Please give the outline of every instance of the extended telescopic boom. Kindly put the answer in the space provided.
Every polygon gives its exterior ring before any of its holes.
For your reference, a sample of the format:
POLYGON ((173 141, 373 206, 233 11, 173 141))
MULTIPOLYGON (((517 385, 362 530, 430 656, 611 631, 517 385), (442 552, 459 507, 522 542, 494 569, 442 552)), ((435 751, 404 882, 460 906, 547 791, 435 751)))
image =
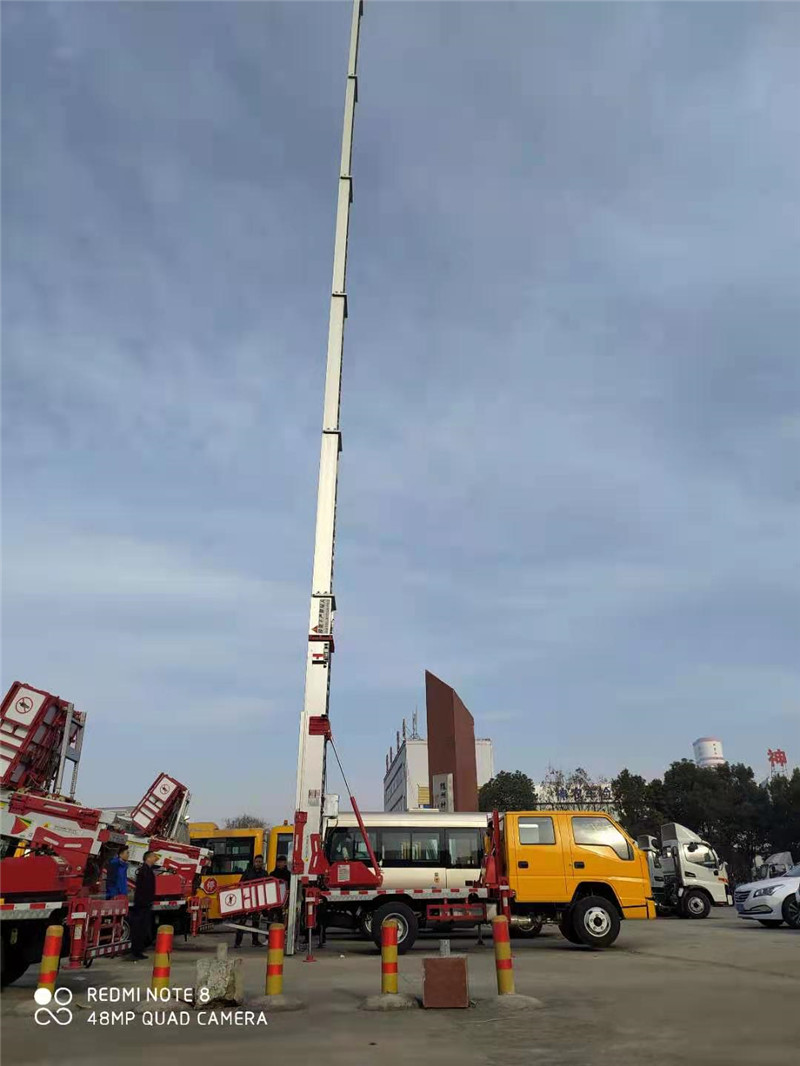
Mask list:
POLYGON ((295 840, 290 891, 286 951, 294 953, 298 910, 298 889, 301 876, 308 873, 311 833, 320 833, 325 785, 325 736, 309 734, 309 718, 328 714, 331 661, 334 650, 333 623, 336 606, 333 588, 335 529, 339 456, 342 446, 339 420, 344 326, 347 315, 346 275, 350 206, 354 197, 351 170, 354 117, 357 94, 357 63, 362 0, 354 0, 349 51, 338 195, 321 450, 304 702, 300 725, 296 802, 296 810, 307 815, 306 821, 295 820, 301 826, 302 846, 295 840))

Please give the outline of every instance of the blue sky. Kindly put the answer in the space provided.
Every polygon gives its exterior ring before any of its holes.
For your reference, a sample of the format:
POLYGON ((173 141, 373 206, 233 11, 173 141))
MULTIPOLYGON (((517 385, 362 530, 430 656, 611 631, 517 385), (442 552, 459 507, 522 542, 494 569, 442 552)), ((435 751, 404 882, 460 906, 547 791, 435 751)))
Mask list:
MULTIPOLYGON (((339 611, 330 713, 350 777, 366 808, 380 804, 384 755, 402 718, 423 705, 426 667, 454 685, 496 747, 496 766, 541 776, 549 763, 612 775, 623 766, 655 776, 702 734, 722 737, 728 757, 766 768, 766 747, 781 746, 800 761, 799 309, 800 223, 800 7, 780 4, 372 3, 365 8, 355 145, 336 582, 339 611)), ((91 714, 79 791, 89 803, 132 804, 161 768, 190 785, 195 816, 219 820, 245 808, 278 820, 291 814, 303 680, 336 190, 350 6, 338 3, 9 4, 3 4, 3 687, 18 678, 65 696, 91 714)))

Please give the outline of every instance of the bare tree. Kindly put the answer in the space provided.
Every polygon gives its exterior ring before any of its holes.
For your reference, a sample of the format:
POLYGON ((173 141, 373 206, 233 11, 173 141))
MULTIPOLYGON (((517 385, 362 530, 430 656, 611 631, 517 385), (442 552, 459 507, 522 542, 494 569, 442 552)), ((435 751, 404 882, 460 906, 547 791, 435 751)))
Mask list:
POLYGON ((232 818, 226 819, 224 825, 224 829, 236 829, 269 828, 270 823, 263 818, 247 813, 243 813, 232 818))

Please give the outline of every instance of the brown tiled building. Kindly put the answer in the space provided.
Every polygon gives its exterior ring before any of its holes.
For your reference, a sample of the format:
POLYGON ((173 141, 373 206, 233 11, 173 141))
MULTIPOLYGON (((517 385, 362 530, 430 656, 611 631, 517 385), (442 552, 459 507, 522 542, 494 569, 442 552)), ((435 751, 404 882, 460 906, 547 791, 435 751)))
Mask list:
POLYGON ((425 674, 426 692, 428 747, 428 764, 431 801, 436 806, 439 792, 434 790, 434 777, 452 774, 452 798, 454 811, 478 811, 478 794, 474 721, 472 716, 452 687, 446 684, 427 670, 425 674))

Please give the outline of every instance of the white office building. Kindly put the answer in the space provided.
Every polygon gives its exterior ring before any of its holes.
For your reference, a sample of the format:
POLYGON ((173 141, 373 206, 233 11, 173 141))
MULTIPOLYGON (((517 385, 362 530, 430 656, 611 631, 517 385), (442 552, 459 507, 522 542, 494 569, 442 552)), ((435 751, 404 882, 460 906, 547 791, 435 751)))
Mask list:
MULTIPOLYGON (((398 750, 391 749, 386 758, 386 770, 384 778, 384 811, 407 811, 433 807, 430 794, 427 740, 419 737, 408 737, 402 738, 398 735, 398 750)), ((475 741, 476 751, 477 782, 479 788, 494 776, 493 746, 490 739, 482 738, 475 741)))
POLYGON ((479 789, 488 781, 495 776, 494 764, 493 747, 492 741, 487 738, 476 738, 475 744, 476 753, 477 784, 479 789))

